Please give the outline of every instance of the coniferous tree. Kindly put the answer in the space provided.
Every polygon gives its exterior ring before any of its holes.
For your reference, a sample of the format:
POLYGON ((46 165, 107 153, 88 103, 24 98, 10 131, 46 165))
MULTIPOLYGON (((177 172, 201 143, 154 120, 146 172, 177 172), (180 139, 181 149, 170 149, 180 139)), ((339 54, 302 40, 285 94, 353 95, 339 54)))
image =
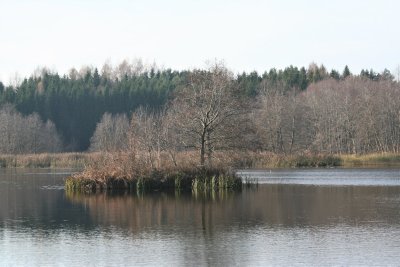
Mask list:
POLYGON ((339 72, 333 69, 332 69, 329 76, 334 79, 337 80, 341 79, 340 78, 340 76, 339 72))
POLYGON ((94 87, 98 88, 97 87, 100 85, 100 76, 98 72, 98 70, 96 67, 93 75, 93 83, 94 87))
POLYGON ((346 79, 347 77, 351 75, 351 73, 348 66, 346 65, 343 71, 342 75, 342 79, 346 79))

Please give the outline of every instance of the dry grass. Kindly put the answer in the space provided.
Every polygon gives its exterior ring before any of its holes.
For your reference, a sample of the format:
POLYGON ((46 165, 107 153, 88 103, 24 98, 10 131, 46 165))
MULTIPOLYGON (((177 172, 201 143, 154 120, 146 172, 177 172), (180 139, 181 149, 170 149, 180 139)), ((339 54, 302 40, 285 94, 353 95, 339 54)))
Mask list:
POLYGON ((375 167, 395 167, 400 166, 400 154, 390 153, 376 153, 361 155, 340 155, 318 154, 281 155, 267 152, 261 153, 248 153, 242 157, 246 160, 242 160, 245 164, 242 166, 249 168, 284 168, 307 167, 375 167))
POLYGON ((390 153, 371 153, 373 154, 359 155, 341 155, 340 158, 341 158, 343 162, 343 166, 347 167, 368 166, 374 166, 389 167, 400 166, 400 154, 390 153))
POLYGON ((139 191, 170 190, 188 190, 205 191, 227 189, 240 189, 242 184, 241 178, 237 176, 234 172, 230 172, 227 168, 214 166, 205 168, 196 165, 196 160, 193 153, 188 152, 177 154, 175 166, 172 160, 168 160, 168 154, 161 155, 161 160, 160 167, 155 168, 155 164, 149 163, 147 157, 135 156, 129 153, 104 153, 96 161, 92 161, 85 169, 85 170, 66 179, 66 188, 68 191, 93 192, 115 190, 139 191))
MULTIPOLYGON (((268 152, 232 151, 226 151, 222 152, 215 152, 213 156, 213 163, 212 167, 218 169, 226 169, 227 166, 234 169, 247 168, 273 168, 296 167, 318 167, 341 166, 347 167, 368 166, 400 166, 400 154, 390 153, 377 153, 362 155, 334 155, 312 154, 285 155, 268 152)), ((115 176, 130 176, 134 170, 130 169, 132 158, 129 158, 129 153, 97 153, 61 153, 53 154, 49 153, 37 154, 15 155, 0 155, 0 168, 76 168, 81 169, 85 168, 90 169, 92 173, 105 173, 105 169, 112 169, 115 176)), ((172 162, 170 153, 161 153, 160 160, 161 169, 173 171, 180 165, 180 169, 193 169, 198 168, 199 155, 195 150, 176 153, 175 158, 177 166, 172 162)), ((142 165, 141 170, 147 172, 151 169, 151 164, 143 156, 137 163, 142 165)), ((157 161, 153 159, 153 166, 157 169, 157 161)))
POLYGON ((84 168, 90 162, 94 160, 99 157, 99 153, 59 153, 55 154, 47 153, 41 154, 33 154, 11 155, 0 155, 0 168, 84 168))
POLYGON ((239 152, 235 156, 227 157, 230 159, 224 161, 228 163, 235 168, 285 168, 308 167, 324 167, 341 166, 342 160, 337 156, 332 155, 314 154, 297 154, 291 155, 277 154, 269 152, 239 152))

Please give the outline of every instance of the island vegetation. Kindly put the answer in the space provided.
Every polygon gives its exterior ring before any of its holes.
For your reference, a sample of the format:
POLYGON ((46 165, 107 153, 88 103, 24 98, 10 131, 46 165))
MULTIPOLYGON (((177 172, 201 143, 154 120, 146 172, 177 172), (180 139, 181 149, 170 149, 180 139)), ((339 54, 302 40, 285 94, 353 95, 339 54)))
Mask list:
POLYGON ((132 189, 151 187, 158 190, 164 188, 238 188, 240 183, 233 170, 239 168, 353 166, 372 165, 399 165, 400 158, 400 84, 387 69, 380 73, 364 70, 358 75, 352 74, 347 66, 341 74, 335 70, 328 71, 323 65, 310 64, 308 68, 289 67, 282 70, 271 69, 260 76, 257 72, 234 74, 221 62, 210 63, 208 68, 179 71, 143 65, 140 60, 131 65, 125 61, 114 68, 106 63, 100 71, 96 68, 72 69, 69 74, 63 76, 44 69, 16 84, 7 86, 0 84, 0 167, 67 167, 69 162, 85 170, 67 180, 67 188, 84 188, 91 191, 122 187, 132 189))

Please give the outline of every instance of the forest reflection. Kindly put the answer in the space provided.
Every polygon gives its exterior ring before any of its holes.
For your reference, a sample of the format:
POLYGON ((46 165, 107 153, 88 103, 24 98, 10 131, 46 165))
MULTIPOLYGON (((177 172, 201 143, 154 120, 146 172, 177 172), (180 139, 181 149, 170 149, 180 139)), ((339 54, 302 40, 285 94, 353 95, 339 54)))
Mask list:
POLYGON ((244 190, 238 193, 222 191, 207 195, 180 194, 176 193, 169 194, 163 193, 137 195, 113 195, 105 194, 87 195, 67 194, 67 199, 73 203, 84 207, 93 222, 106 226, 115 226, 127 229, 134 233, 150 228, 163 228, 202 229, 212 233, 213 229, 228 231, 239 228, 266 227, 327 227, 338 224, 346 224, 352 226, 363 225, 371 223, 397 224, 400 218, 398 210, 400 187, 373 187, 369 186, 359 187, 348 186, 344 187, 289 185, 261 185, 256 188, 244 190))

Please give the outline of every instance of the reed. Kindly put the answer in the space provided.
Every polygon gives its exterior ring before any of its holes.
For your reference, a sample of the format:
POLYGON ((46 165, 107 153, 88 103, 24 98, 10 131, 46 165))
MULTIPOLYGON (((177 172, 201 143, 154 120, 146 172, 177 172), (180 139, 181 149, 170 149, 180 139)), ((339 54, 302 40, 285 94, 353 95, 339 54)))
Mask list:
MULTIPOLYGON (((374 166, 383 167, 400 166, 400 154, 392 153, 374 153, 362 155, 348 155, 344 154, 338 155, 305 153, 287 155, 268 152, 234 151, 214 152, 213 163, 213 168, 220 169, 224 169, 227 165, 234 169, 253 168, 285 168, 308 167, 363 167, 374 166)), ((0 155, 0 168, 69 168, 82 169, 88 166, 95 165, 99 165, 104 163, 104 158, 110 158, 107 153, 95 152, 91 153, 50 153, 34 154, 0 155)), ((187 169, 197 169, 198 155, 196 151, 185 151, 176 153, 175 158, 177 165, 182 166, 187 169)), ((171 162, 170 157, 167 153, 161 153, 161 161, 164 170, 173 170, 177 168, 171 162)), ((149 165, 149 162, 141 162, 145 165, 149 165)), ((120 166, 117 168, 127 168, 127 166, 120 166)))
POLYGON ((392 153, 371 153, 373 154, 359 155, 344 155, 340 156, 343 162, 343 166, 348 167, 366 167, 371 166, 371 167, 375 166, 380 167, 400 167, 400 154, 392 153))
POLYGON ((283 155, 265 152, 255 153, 248 152, 242 156, 246 159, 238 162, 241 163, 247 163, 241 165, 245 168, 299 168, 308 167, 312 168, 317 167, 319 168, 324 167, 400 167, 400 154, 396 153, 375 153, 358 155, 348 154, 315 154, 307 153, 295 155, 283 155))
POLYGON ((82 168, 90 162, 95 160, 99 157, 98 153, 44 153, 40 154, 28 154, 6 155, 0 155, 0 168, 82 168))
POLYGON ((87 170, 81 173, 75 174, 65 179, 65 187, 67 191, 76 192, 92 193, 110 191, 144 192, 155 191, 192 191, 201 192, 221 190, 240 190, 242 186, 242 179, 234 173, 230 173, 220 169, 195 169, 191 170, 177 170, 172 172, 168 170, 163 171, 155 170, 143 176, 116 176, 111 173, 101 173, 87 170))
POLYGON ((333 167, 342 166, 342 160, 339 156, 335 155, 313 154, 292 154, 288 155, 284 154, 278 154, 267 152, 249 152, 243 156, 246 159, 235 165, 241 165, 245 168, 293 168, 316 167, 333 167))

